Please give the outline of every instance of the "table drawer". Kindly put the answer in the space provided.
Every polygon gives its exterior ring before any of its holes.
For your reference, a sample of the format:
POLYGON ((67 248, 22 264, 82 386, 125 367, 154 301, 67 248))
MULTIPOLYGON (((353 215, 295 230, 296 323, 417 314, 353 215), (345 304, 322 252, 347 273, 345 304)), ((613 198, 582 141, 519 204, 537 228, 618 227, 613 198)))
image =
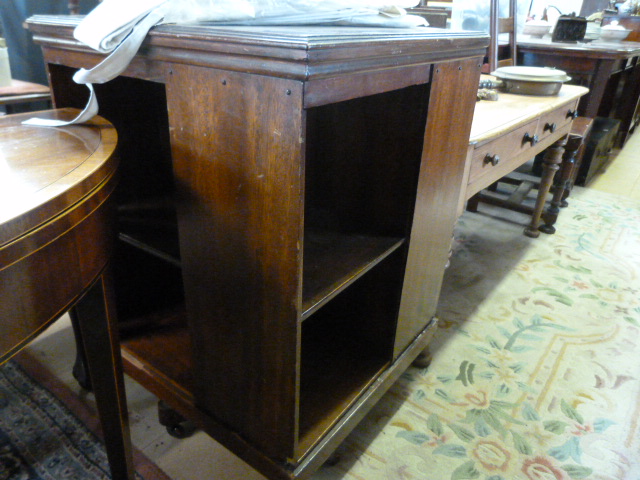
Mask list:
POLYGON ((516 129, 507 132, 497 138, 477 147, 473 152, 469 174, 469 184, 483 176, 491 173, 496 166, 500 165, 500 171, 503 167, 522 153, 532 148, 531 142, 525 140, 525 137, 530 137, 536 134, 538 123, 537 119, 516 129))
POLYGON ((537 134, 540 140, 541 140, 547 137, 557 130, 568 124, 570 124, 577 113, 577 109, 578 101, 576 101, 562 106, 542 116, 539 123, 537 134))

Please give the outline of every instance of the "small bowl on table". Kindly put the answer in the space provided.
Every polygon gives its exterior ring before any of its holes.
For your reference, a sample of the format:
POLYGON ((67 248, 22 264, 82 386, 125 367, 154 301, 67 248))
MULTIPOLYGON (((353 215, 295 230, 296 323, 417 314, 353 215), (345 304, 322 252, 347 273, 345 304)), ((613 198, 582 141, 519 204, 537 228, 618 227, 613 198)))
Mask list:
POLYGON ((547 22, 541 21, 531 21, 525 23, 523 29, 523 34, 528 35, 532 37, 541 38, 545 35, 549 33, 551 29, 551 25, 547 22))
POLYGON ((599 39, 602 41, 611 42, 618 42, 622 41, 627 38, 627 37, 631 31, 620 26, 616 25, 607 25, 602 27, 600 31, 600 35, 599 39))

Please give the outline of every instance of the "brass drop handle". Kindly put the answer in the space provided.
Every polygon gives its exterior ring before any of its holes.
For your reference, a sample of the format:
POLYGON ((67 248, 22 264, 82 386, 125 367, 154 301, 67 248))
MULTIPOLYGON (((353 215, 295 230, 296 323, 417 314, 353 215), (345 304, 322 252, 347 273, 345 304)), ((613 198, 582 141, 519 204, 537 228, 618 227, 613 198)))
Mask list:
POLYGON ((523 138, 523 143, 527 143, 528 142, 533 146, 537 144, 539 140, 538 136, 536 134, 532 135, 528 134, 530 133, 525 133, 524 137, 523 138))
POLYGON ((576 110, 568 110, 567 114, 567 118, 569 118, 576 119, 578 116, 578 111, 576 110))
POLYGON ((544 129, 544 131, 548 131, 552 133, 557 129, 557 125, 554 121, 554 123, 546 123, 544 129))
POLYGON ((489 155, 491 154, 486 154, 484 161, 485 164, 491 163, 491 165, 495 166, 499 164, 500 158, 497 154, 489 155))

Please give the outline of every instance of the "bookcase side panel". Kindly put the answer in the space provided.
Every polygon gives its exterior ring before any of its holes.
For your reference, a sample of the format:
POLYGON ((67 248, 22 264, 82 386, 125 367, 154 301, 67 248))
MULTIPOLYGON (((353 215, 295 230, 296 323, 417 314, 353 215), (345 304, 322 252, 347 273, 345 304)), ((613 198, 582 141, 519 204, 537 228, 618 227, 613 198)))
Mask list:
POLYGON ((298 320, 301 300, 301 247, 304 182, 302 87, 300 82, 199 67, 173 65, 168 75, 167 97, 178 206, 179 230, 185 295, 194 353, 195 398, 199 407, 272 457, 284 459, 292 454, 297 436, 298 370, 300 339, 298 320))
POLYGON ((480 58, 469 58, 434 64, 431 91, 419 181, 410 239, 410 243, 395 341, 394 358, 398 357, 410 343, 430 322, 435 313, 444 271, 450 251, 454 224, 457 218, 457 203, 461 186, 472 118, 475 105, 475 98, 480 72, 480 58))

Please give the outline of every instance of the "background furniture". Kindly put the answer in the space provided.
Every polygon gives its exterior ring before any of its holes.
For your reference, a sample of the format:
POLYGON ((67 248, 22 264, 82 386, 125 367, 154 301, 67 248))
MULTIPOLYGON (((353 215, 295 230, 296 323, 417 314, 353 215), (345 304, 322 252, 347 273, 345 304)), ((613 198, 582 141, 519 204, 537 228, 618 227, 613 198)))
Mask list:
POLYGON ((17 80, 12 80, 12 84, 5 87, 0 87, 0 106, 4 106, 6 113, 13 113, 13 106, 20 104, 27 104, 35 102, 50 102, 51 97, 50 90, 48 86, 17 80))
MULTIPOLYGON (((139 328, 122 343, 126 371, 180 413, 190 419, 269 478, 305 478, 315 470, 427 344, 435 326, 434 315, 451 240, 481 63, 488 40, 485 35, 421 30, 308 27, 261 27, 161 26, 151 31, 141 51, 121 77, 96 88, 102 111, 122 132, 123 179, 119 193, 120 241, 117 284, 119 311, 139 328)), ((102 57, 72 40, 76 19, 37 16, 27 21, 36 41, 42 45, 56 105, 84 105, 86 88, 72 84, 73 69, 95 65, 102 57)))
MULTIPOLYGON (((539 236, 538 228, 547 195, 562 160, 566 138, 570 131, 580 97, 588 93, 584 87, 564 85, 559 94, 552 96, 534 96, 500 93, 499 101, 481 101, 476 104, 467 156, 467 161, 458 213, 462 213, 465 202, 471 199, 468 208, 472 211, 476 210, 478 198, 472 198, 478 193, 501 179, 540 153, 545 151, 544 165, 535 206, 530 212, 532 216, 530 224, 525 228, 525 234, 532 237, 539 236)), ((552 217, 545 217, 545 223, 549 232, 556 219, 552 217)))
POLYGON ((626 38, 625 41, 640 42, 640 16, 636 15, 604 15, 602 22, 602 26, 610 24, 615 21, 620 25, 627 29, 631 30, 631 31, 626 38))
POLYGON ((560 201, 559 207, 564 207, 568 206, 567 198, 576 182, 586 146, 586 141, 590 138, 590 134, 594 124, 594 120, 587 117, 577 117, 574 121, 565 148, 565 154, 563 158, 562 169, 556 179, 562 183, 563 192, 559 196, 558 192, 554 192, 554 202, 560 201))
POLYGON ((616 145, 622 147, 637 123, 637 107, 640 101, 640 43, 630 42, 607 43, 597 42, 575 44, 551 42, 549 38, 538 39, 529 37, 521 37, 518 43, 518 65, 526 65, 554 67, 565 71, 573 78, 571 83, 588 87, 590 92, 581 99, 578 110, 580 116, 594 118, 598 116, 621 120, 616 145))
POLYGON ((515 61, 517 53, 516 34, 517 0, 509 0, 509 17, 499 17, 499 0, 491 0, 490 5, 490 41, 488 53, 488 68, 483 69, 484 73, 491 73, 497 68, 503 66, 515 65, 515 61), (499 43, 503 35, 508 35, 508 51, 501 50, 500 60, 499 57, 499 43))
MULTIPOLYGON (((70 14, 70 8, 76 8, 65 0, 1 0, 0 5, 0 30, 7 42, 12 75, 13 79, 47 85, 48 81, 44 66, 41 49, 33 43, 29 33, 23 26, 23 22, 29 17, 36 14, 70 14)), ((78 0, 79 13, 87 13, 98 4, 98 0, 78 0)), ((21 106, 19 111, 30 111, 34 110, 30 105, 25 109, 21 106)), ((48 109, 44 104, 34 109, 48 109)))
POLYGON ((608 0, 583 0, 579 15, 584 17, 588 17, 593 14, 597 12, 601 12, 610 7, 611 2, 608 0))
POLYGON ((408 13, 420 16, 426 19, 430 27, 441 28, 447 28, 447 23, 451 16, 451 12, 441 8, 434 8, 417 6, 408 10, 408 13))
POLYGON ((597 172, 608 162, 610 155, 620 124, 619 120, 601 117, 597 117, 594 121, 593 134, 590 135, 585 145, 585 157, 591 161, 582 163, 578 169, 576 177, 576 183, 580 185, 584 185, 588 183, 597 172))
MULTIPOLYGON (((115 188, 117 161, 113 154, 116 146, 116 133, 112 126, 100 118, 95 118, 90 125, 55 128, 24 126, 20 123, 32 115, 24 114, 0 118, 0 143, 2 175, 0 179, 0 315, 0 363, 8 360, 48 326, 74 305, 83 316, 79 324, 86 346, 87 365, 93 381, 109 462, 114 479, 134 479, 133 468, 114 304, 107 271, 114 235, 112 194, 115 188)), ((50 118, 72 119, 78 111, 39 112, 50 118)))
MULTIPOLYGON (((80 13, 81 13, 82 8, 81 7, 81 1, 79 0, 68 0, 68 5, 69 13, 72 15, 76 15, 80 13)), ((97 2, 98 3, 99 3, 103 0, 96 0, 97 2)))
MULTIPOLYGON (((547 202, 546 209, 542 211, 541 218, 545 223, 538 228, 542 232, 550 234, 556 233, 554 225, 560 212, 560 208, 568 206, 568 198, 578 175, 580 161, 582 157, 581 153, 585 146, 584 141, 588 137, 593 123, 592 119, 585 117, 577 117, 573 122, 570 132, 563 147, 562 160, 558 170, 554 176, 550 191, 554 195, 547 202)), ((477 209, 477 202, 487 203, 530 215, 534 214, 535 206, 530 203, 529 193, 533 190, 537 190, 540 198, 542 188, 546 188, 550 182, 544 182, 540 175, 543 171, 545 152, 537 156, 532 165, 528 163, 512 172, 493 184, 487 189, 475 195, 469 203, 475 202, 470 209, 477 209), (501 184, 511 185, 510 189, 501 188, 501 184)))

